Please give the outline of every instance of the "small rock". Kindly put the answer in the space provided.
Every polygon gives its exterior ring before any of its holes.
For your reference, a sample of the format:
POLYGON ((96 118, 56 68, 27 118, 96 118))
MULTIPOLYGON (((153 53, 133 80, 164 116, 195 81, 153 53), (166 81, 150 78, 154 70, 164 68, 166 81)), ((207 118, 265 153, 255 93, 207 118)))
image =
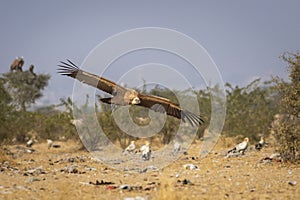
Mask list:
POLYGON ((149 198, 145 197, 138 196, 134 197, 126 197, 122 200, 146 200, 149 198))
POLYGON ((177 183, 181 183, 183 185, 192 185, 191 181, 187 179, 183 179, 185 180, 180 181, 182 180, 178 180, 177 183))
POLYGON ((295 181, 288 181, 288 184, 292 186, 294 186, 298 183, 295 181))
POLYGON ((31 177, 27 179, 26 182, 27 183, 38 181, 40 181, 40 179, 39 178, 31 177))
POLYGON ((131 189, 131 186, 127 185, 122 185, 118 188, 125 190, 127 190, 131 189))
POLYGON ((109 185, 105 188, 109 190, 110 190, 118 188, 117 186, 113 185, 109 185))
POLYGON ((101 180, 100 183, 97 179, 95 183, 91 182, 89 182, 89 184, 96 185, 111 185, 115 183, 109 181, 105 181, 101 180))

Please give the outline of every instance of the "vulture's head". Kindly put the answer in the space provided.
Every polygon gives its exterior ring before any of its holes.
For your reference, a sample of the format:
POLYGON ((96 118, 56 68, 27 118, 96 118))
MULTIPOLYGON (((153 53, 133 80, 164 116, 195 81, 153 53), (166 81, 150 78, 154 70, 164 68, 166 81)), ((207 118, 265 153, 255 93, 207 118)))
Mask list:
POLYGON ((134 97, 132 101, 131 100, 131 104, 135 105, 140 103, 140 99, 138 97, 134 97))

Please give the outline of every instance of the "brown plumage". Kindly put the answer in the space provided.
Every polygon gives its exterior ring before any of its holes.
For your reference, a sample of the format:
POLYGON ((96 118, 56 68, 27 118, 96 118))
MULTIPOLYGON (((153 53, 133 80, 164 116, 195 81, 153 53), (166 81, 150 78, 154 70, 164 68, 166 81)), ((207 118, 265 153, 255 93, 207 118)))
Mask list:
POLYGON ((82 82, 97 88, 103 91, 112 95, 114 97, 108 98, 101 98, 100 100, 105 103, 111 104, 122 105, 137 105, 149 108, 157 112, 166 113, 171 116, 175 117, 184 121, 187 119, 192 126, 198 126, 204 124, 204 119, 187 110, 183 110, 178 104, 172 102, 168 99, 156 96, 140 94, 135 90, 126 88, 119 85, 109 80, 104 78, 84 71, 78 68, 75 64, 68 60, 68 62, 61 62, 58 69, 60 74, 69 76, 82 82))
POLYGON ((23 71, 22 68, 24 64, 24 60, 23 57, 19 58, 20 57, 16 57, 16 58, 12 63, 10 66, 10 71, 16 70, 17 71, 21 71, 21 72, 23 71))

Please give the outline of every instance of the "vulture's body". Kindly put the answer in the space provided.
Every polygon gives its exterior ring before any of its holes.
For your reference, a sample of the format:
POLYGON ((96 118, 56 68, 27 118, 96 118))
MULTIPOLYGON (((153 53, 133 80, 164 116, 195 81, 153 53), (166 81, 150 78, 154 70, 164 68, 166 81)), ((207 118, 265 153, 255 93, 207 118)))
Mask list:
POLYGON ((24 64, 24 60, 23 57, 19 58, 20 57, 16 57, 16 58, 12 63, 10 66, 10 71, 15 71, 13 70, 20 71, 22 72, 22 68, 24 64))
POLYGON ((142 153, 142 158, 144 161, 149 160, 150 160, 151 156, 151 149, 150 144, 149 142, 145 142, 145 143, 140 149, 140 150, 142 153))
POLYGON ((129 153, 134 152, 135 148, 135 141, 131 141, 130 145, 125 148, 124 153, 129 153))
POLYGON ((240 153, 244 154, 244 153, 248 146, 249 139, 246 137, 243 142, 242 142, 238 144, 233 148, 228 151, 228 154, 232 152, 233 153, 240 153))
POLYGON ((264 139, 262 136, 260 140, 255 146, 255 149, 259 151, 262 149, 265 143, 264 139))
POLYGON ((135 90, 126 88, 119 85, 105 78, 89 73, 78 68, 75 64, 68 60, 68 62, 61 62, 59 70, 60 74, 69 76, 91 86, 95 87, 103 91, 112 95, 112 97, 108 98, 101 98, 100 101, 110 104, 123 105, 137 105, 149 108, 157 112, 166 113, 171 116, 175 117, 184 121, 187 119, 192 126, 197 126, 201 125, 205 122, 202 117, 196 115, 189 111, 181 109, 179 105, 172 102, 168 99, 151 95, 145 95, 140 93, 135 90))

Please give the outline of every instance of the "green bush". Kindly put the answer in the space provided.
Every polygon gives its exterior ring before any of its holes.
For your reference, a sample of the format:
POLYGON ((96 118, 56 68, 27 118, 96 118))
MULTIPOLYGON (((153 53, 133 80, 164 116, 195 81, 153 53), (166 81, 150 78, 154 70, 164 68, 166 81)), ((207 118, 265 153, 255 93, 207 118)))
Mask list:
POLYGON ((289 83, 283 81, 276 77, 273 81, 277 84, 276 87, 281 95, 280 108, 280 114, 276 115, 276 118, 273 124, 273 131, 277 140, 279 145, 278 148, 284 160, 289 161, 295 161, 300 160, 300 58, 299 53, 297 54, 286 53, 281 58, 288 63, 290 75, 289 74, 290 79, 289 83))

